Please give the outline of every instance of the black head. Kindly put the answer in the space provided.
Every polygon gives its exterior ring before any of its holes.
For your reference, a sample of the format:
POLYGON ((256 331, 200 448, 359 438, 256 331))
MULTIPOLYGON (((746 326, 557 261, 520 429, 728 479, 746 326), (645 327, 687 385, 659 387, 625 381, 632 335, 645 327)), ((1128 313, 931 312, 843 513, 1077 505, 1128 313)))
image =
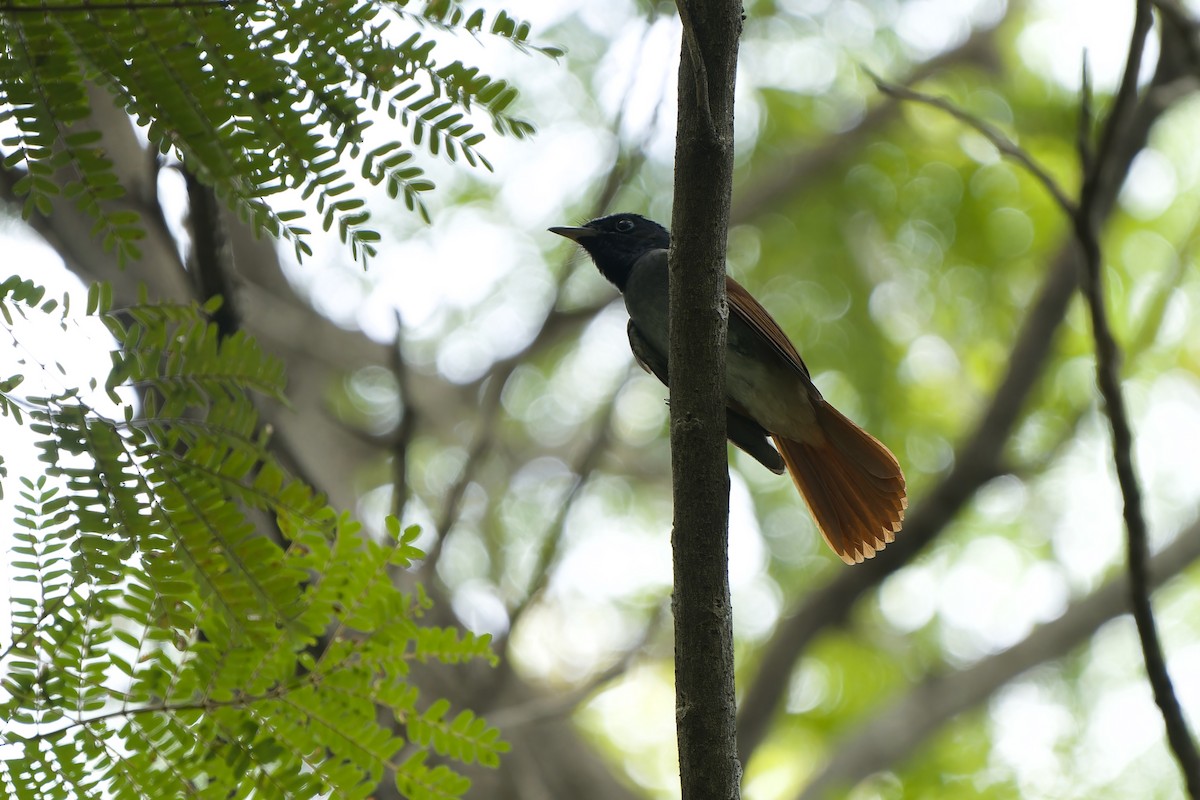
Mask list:
POLYGON ((581 227, 553 227, 550 231, 575 241, 587 251, 602 274, 623 291, 630 272, 638 259, 650 251, 668 249, 670 244, 669 232, 662 226, 637 214, 620 213, 591 220, 581 227))

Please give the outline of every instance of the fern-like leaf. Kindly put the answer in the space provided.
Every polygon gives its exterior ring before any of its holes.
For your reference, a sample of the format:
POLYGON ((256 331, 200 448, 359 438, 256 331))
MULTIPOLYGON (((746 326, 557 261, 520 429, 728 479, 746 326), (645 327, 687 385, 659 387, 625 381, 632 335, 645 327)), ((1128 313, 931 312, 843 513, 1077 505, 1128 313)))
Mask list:
MULTIPOLYGON (((480 12, 468 15, 457 2, 432 2, 412 13, 404 3, 358 0, 333 5, 313 0, 285 3, 137 4, 128 8, 91 6, 42 11, 39 0, 11 0, 0 9, 0 123, 12 123, 17 133, 0 143, 4 167, 21 172, 14 189, 25 198, 24 214, 49 214, 59 197, 70 198, 97 222, 94 233, 123 259, 137 258, 142 229, 137 215, 117 202, 123 193, 97 134, 84 126, 91 111, 87 84, 100 83, 146 131, 153 148, 174 155, 258 230, 291 242, 298 257, 310 252, 301 210, 276 208, 268 201, 283 190, 296 189, 315 200, 324 230, 336 230, 356 258, 365 262, 374 254, 379 234, 371 228, 362 187, 345 164, 381 147, 401 148, 392 131, 377 137, 368 110, 384 108, 407 132, 409 145, 474 166, 491 167, 478 148, 483 139, 470 116, 475 105, 483 109, 496 133, 521 137, 533 132, 531 124, 508 113, 517 90, 458 61, 441 65, 425 27, 492 35, 527 50, 557 57, 559 50, 531 45, 529 26, 498 10, 488 22, 480 12), (408 37, 387 29, 397 22, 414 29, 408 37)), ((428 219, 422 195, 434 187, 412 161, 398 170, 365 166, 357 173, 428 219)))
MULTIPOLYGON (((86 310, 116 341, 105 399, 71 388, 41 396, 21 396, 16 377, 0 382, 0 395, 37 436, 43 475, 19 477, 15 543, 8 568, 19 588, 12 600, 11 640, 0 643, 0 790, 4 796, 126 798, 186 796, 203 787, 204 796, 306 798, 316 796, 367 797, 382 780, 393 780, 413 797, 459 797, 469 784, 452 764, 494 765, 506 746, 486 722, 437 698, 424 698, 409 679, 412 662, 494 660, 486 638, 422 624, 427 597, 398 590, 391 574, 414 564, 418 531, 390 518, 385 542, 367 535, 356 520, 335 510, 276 461, 257 421, 255 396, 283 397, 283 370, 246 336, 219 337, 202 307, 146 304, 116 310, 107 287, 92 288, 86 310), (430 769, 423 756, 430 751, 449 761, 430 769), (107 398, 119 411, 102 415, 94 406, 107 398)), ((68 328, 83 324, 28 280, 0 282, 0 308, 15 337, 30 313, 59 314, 68 328)))

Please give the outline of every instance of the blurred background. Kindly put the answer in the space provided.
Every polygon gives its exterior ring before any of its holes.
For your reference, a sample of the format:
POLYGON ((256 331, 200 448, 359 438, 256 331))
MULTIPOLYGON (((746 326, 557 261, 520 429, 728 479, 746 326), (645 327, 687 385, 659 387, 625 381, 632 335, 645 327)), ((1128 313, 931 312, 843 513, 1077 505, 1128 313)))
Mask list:
MULTIPOLYGON (((824 547, 792 483, 732 450, 731 572, 738 663, 745 798, 1177 798, 1183 787, 1163 739, 1120 583, 1125 543, 1105 420, 1097 406, 1090 326, 1074 287, 1077 267, 1068 222, 1042 187, 983 138, 941 111, 883 96, 866 72, 948 98, 1009 135, 1076 196, 1080 78, 1085 51, 1100 111, 1121 78, 1134 4, 1114 0, 747 0, 737 99, 737 170, 728 267, 790 333, 827 398, 889 445, 904 466, 910 490, 909 524, 896 543, 868 565, 848 569, 824 547)), ((491 137, 482 148, 495 172, 433 162, 430 226, 379 194, 372 213, 384 236, 379 255, 365 271, 331 235, 304 264, 234 228, 239 303, 248 329, 288 363, 295 409, 276 412, 277 441, 312 482, 376 527, 390 511, 423 528, 424 581, 463 626, 494 634, 503 665, 438 690, 456 696, 501 727, 514 746, 498 774, 480 777, 475 797, 669 798, 677 795, 670 627, 670 491, 665 388, 631 364, 623 304, 587 259, 545 229, 623 209, 669 222, 679 30, 672 2, 508 2, 504 7, 568 53, 558 61, 461 36, 438 46, 517 85, 520 112, 540 129, 530 141, 491 137)), ((1200 330, 1196 248, 1200 185, 1194 37, 1164 16, 1151 36, 1137 121, 1117 147, 1103 239, 1109 307, 1120 344, 1152 539, 1163 584, 1155 602, 1170 668, 1186 711, 1200 715, 1200 528, 1200 330)), ((185 296, 190 289, 164 271, 117 268, 60 218, 26 226, 10 204, 0 225, 5 257, 57 289, 104 277, 128 296, 144 280, 156 297, 185 296)), ((182 177, 166 169, 152 178, 172 236, 159 243, 165 253, 186 250, 182 177)), ((120 165, 136 186, 138 134, 111 112, 131 151, 120 165)), ((1200 16, 1200 4, 1165 3, 1182 16, 1200 16)))

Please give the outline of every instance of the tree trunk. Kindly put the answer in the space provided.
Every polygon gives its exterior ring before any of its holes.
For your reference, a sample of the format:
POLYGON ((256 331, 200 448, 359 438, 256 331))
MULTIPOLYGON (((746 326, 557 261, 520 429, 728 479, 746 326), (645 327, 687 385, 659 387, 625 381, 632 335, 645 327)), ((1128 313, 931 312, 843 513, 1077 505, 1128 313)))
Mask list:
POLYGON ((674 516, 673 525, 676 715, 683 800, 738 798, 741 773, 736 750, 733 626, 728 575, 728 515, 729 487, 725 418, 725 347, 728 310, 725 292, 725 258, 732 187, 734 90, 742 8, 739 0, 682 0, 678 5, 684 29, 679 77, 678 126, 670 278, 671 437, 674 516))

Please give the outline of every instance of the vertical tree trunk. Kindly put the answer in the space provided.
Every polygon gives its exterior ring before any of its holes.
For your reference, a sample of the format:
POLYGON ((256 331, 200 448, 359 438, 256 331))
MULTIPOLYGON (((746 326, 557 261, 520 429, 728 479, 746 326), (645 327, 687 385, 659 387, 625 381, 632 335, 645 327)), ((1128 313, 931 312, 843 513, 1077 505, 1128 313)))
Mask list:
POLYGON ((678 126, 670 278, 671 439, 674 507, 673 545, 677 731, 683 799, 738 797, 741 771, 736 752, 734 661, 727 557, 729 485, 725 428, 725 349, 726 333, 725 258, 733 170, 733 110, 737 52, 742 10, 739 0, 680 0, 678 6, 683 25, 683 43, 679 76, 678 126))

